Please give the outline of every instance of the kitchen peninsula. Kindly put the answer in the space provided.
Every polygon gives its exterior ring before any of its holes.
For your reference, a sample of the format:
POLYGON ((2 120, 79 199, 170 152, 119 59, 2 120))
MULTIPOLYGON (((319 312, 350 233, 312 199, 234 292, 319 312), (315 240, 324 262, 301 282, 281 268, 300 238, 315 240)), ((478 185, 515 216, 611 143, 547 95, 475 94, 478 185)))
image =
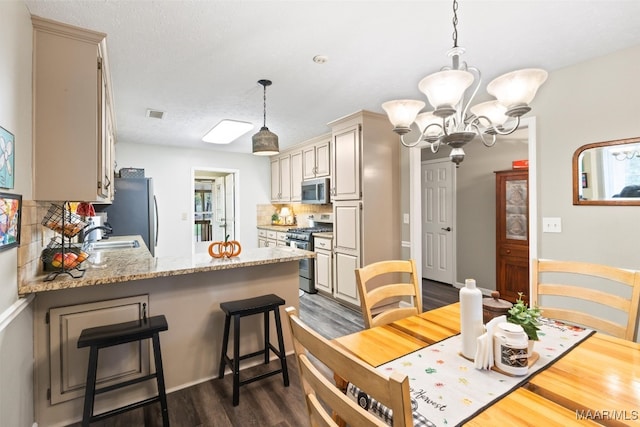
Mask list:
MULTIPOLYGON (((83 328, 100 324, 121 322, 147 315, 165 314, 170 328, 160 336, 167 391, 173 391, 216 377, 225 316, 218 306, 221 302, 274 293, 286 300, 286 306, 298 306, 298 260, 316 256, 313 252, 286 247, 272 247, 243 250, 238 257, 227 259, 213 259, 207 255, 197 254, 190 257, 152 257, 140 237, 128 236, 108 240, 136 238, 141 245, 137 248, 98 250, 85 262, 87 268, 83 277, 74 279, 64 273, 51 281, 44 281, 45 273, 19 286, 20 295, 35 294, 34 319, 35 387, 35 403, 36 419, 43 425, 67 425, 81 419, 88 351, 76 348, 77 337, 83 328)), ((105 350, 99 371, 99 378, 122 380, 139 376, 154 370, 149 354, 149 343, 140 346, 126 345, 105 350)), ((152 395, 156 389, 152 381, 147 386, 106 395, 95 404, 97 412, 152 395)), ((243 318, 241 350, 243 354, 259 350, 262 338, 262 316, 243 318)), ((286 352, 293 351, 288 330, 284 328, 286 352)), ((261 363, 259 358, 246 360, 246 365, 261 363)), ((276 336, 272 321, 272 337, 276 336)))

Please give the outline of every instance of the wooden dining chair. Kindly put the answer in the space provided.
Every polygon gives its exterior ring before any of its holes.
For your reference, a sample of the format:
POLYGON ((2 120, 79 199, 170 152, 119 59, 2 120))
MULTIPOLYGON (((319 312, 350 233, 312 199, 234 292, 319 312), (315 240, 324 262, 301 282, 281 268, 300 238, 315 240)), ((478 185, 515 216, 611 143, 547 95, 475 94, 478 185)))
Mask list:
POLYGON ((422 296, 414 259, 408 260, 387 260, 373 263, 355 270, 356 278, 364 321, 366 328, 387 324, 403 318, 422 313, 422 296), (402 305, 409 298, 411 299, 412 305, 402 305))
POLYGON ((408 376, 395 371, 388 377, 323 337, 301 321, 294 307, 288 307, 286 311, 289 320, 297 362, 310 420, 312 426, 337 426, 346 424, 350 426, 388 426, 385 422, 362 407, 349 397, 324 374, 320 370, 317 363, 321 363, 343 380, 352 383, 392 411, 392 420, 395 427, 413 427, 413 421, 408 376))
POLYGON ((634 338, 640 300, 640 272, 604 265, 571 261, 543 260, 534 260, 533 269, 531 305, 541 307, 543 317, 561 320, 595 329, 613 336, 629 340, 634 338), (627 320, 620 322, 594 314, 594 309, 563 308, 558 305, 568 305, 568 299, 587 301, 609 307, 622 313, 627 320), (627 293, 629 297, 613 293, 615 283, 627 293), (554 296, 555 301, 552 305, 549 296, 554 296), (580 284, 594 283, 588 287, 580 284), (569 279, 571 284, 565 284, 569 279), (596 280, 592 278, 607 280, 596 280))

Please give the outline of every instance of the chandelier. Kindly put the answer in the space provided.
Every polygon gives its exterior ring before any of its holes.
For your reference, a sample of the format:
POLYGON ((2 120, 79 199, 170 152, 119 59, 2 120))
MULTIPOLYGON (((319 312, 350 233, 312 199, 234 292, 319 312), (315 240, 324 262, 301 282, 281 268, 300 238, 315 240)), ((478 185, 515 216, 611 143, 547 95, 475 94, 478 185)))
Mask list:
POLYGON ((417 100, 396 100, 383 103, 382 106, 394 128, 394 132, 401 136, 401 143, 407 147, 412 147, 423 141, 429 142, 432 153, 437 152, 442 144, 451 147, 450 158, 458 168, 465 155, 463 147, 478 135, 485 146, 491 147, 495 144, 497 135, 507 135, 514 132, 520 126, 520 117, 530 111, 529 103, 533 100, 538 89, 547 78, 547 71, 540 69, 524 69, 510 72, 496 78, 487 85, 487 92, 497 99, 470 106, 482 82, 480 71, 460 60, 460 56, 465 52, 464 48, 458 46, 457 19, 458 0, 453 0, 453 47, 448 52, 448 56, 452 58, 452 66, 445 66, 440 71, 427 76, 418 83, 419 90, 424 93, 434 110, 420 113, 425 106, 425 102, 417 100), (406 143, 404 136, 411 131, 411 125, 415 122, 420 132, 416 141, 406 143), (515 119, 505 129, 504 124, 510 119, 515 119), (469 91, 469 99, 465 101, 464 96, 469 91))

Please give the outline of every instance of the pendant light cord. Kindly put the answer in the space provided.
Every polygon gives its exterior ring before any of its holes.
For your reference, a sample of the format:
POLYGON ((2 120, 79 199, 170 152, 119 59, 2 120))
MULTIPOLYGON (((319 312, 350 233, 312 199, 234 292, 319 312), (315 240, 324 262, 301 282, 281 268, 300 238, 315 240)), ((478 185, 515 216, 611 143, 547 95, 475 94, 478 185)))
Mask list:
POLYGON ((266 85, 264 85, 263 88, 264 89, 263 94, 263 127, 266 127, 266 85))

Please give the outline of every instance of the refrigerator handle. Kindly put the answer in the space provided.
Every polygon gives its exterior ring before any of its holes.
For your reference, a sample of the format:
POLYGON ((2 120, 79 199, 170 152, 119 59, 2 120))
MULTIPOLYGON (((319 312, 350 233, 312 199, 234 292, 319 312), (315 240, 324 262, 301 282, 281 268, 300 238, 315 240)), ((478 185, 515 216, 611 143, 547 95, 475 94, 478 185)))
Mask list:
POLYGON ((155 223, 155 246, 157 246, 158 239, 159 225, 159 218, 157 200, 156 196, 154 194, 154 203, 155 223))

